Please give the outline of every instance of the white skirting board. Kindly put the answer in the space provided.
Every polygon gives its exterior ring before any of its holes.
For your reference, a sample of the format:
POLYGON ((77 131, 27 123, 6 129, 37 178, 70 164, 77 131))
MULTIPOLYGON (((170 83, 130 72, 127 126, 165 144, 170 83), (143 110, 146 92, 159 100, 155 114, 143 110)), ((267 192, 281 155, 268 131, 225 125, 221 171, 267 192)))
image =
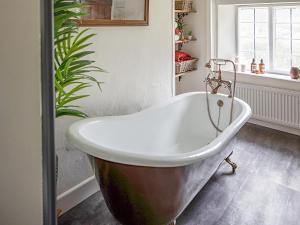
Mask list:
POLYGON ((289 127, 287 127, 273 123, 271 123, 255 119, 250 119, 249 122, 250 123, 258 125, 269 128, 276 130, 277 130, 288 133, 295 135, 296 135, 300 136, 300 130, 298 129, 293 128, 289 127))
POLYGON ((57 199, 57 209, 61 209, 63 214, 77 205, 98 191, 99 191, 99 186, 95 176, 91 176, 82 182, 63 193, 58 196, 57 199))

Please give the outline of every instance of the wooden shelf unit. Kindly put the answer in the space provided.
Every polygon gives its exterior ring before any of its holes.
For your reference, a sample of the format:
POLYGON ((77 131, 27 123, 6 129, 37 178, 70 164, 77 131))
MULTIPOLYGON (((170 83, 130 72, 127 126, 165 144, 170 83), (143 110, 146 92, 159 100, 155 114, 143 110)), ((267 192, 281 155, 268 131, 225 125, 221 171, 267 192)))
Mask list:
POLYGON ((175 44, 184 44, 188 43, 192 41, 198 41, 196 40, 198 39, 194 38, 191 40, 187 40, 189 39, 175 41, 175 44))
MULTIPOLYGON (((194 9, 186 10, 178 10, 174 9, 175 17, 182 20, 182 19, 190 13, 196 13, 198 12, 194 9)), ((187 44, 191 42, 198 41, 196 40, 198 39, 194 38, 190 40, 187 39, 175 41, 175 49, 180 51, 184 45, 185 44, 187 44)), ((182 77, 188 75, 193 73, 191 72, 194 72, 198 70, 197 66, 195 66, 195 68, 191 70, 181 73, 175 74, 175 79, 178 78, 180 83, 182 77)))
POLYGON ((194 69, 183 73, 175 74, 175 78, 179 78, 186 75, 190 74, 190 73, 199 70, 196 68, 194 69))
POLYGON ((175 13, 195 13, 198 11, 194 10, 175 10, 175 13))

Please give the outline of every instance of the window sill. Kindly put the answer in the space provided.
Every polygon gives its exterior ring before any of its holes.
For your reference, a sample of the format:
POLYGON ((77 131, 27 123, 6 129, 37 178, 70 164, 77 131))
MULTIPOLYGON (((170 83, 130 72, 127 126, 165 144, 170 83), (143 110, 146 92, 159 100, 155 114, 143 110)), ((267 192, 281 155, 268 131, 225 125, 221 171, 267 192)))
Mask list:
MULTIPOLYGON (((265 74, 255 74, 248 72, 237 72, 237 82, 240 83, 248 83, 256 85, 271 87, 285 89, 291 90, 300 91, 300 79, 291 79, 290 76, 284 75, 267 73, 265 74)), ((233 75, 234 75, 233 71, 225 71, 223 72, 224 78, 228 79, 233 80, 233 75)))

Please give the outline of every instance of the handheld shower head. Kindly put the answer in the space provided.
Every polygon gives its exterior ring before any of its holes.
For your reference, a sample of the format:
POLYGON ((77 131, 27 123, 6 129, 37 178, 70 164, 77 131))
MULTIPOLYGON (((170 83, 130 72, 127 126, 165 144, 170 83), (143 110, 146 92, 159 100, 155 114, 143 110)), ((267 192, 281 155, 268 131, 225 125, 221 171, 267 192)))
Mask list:
MULTIPOLYGON (((233 116, 233 110, 235 94, 236 82, 236 67, 235 63, 231 60, 223 59, 210 59, 204 66, 210 70, 210 72, 208 75, 205 80, 206 96, 207 106, 209 118, 212 124, 218 132, 222 132, 222 130, 220 129, 218 124, 215 124, 213 120, 211 115, 209 102, 208 93, 208 86, 212 87, 211 88, 211 94, 216 94, 218 93, 220 88, 225 87, 223 88, 228 89, 229 93, 228 97, 232 98, 231 102, 230 119, 230 123, 232 122, 233 116), (232 86, 232 81, 228 80, 223 80, 222 77, 222 72, 221 67, 222 67, 228 64, 226 63, 232 64, 234 72, 234 79, 233 84, 232 86)), ((218 102, 218 106, 221 107, 223 106, 223 102, 218 102)))

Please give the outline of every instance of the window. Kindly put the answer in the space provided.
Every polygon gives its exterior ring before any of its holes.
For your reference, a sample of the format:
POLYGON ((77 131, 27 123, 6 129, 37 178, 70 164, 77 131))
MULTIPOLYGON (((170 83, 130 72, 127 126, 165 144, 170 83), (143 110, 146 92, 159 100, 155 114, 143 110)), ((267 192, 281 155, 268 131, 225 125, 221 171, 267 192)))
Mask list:
POLYGON ((259 59, 263 58, 265 60, 265 64, 269 66, 269 19, 268 12, 269 14, 268 8, 239 8, 239 47, 238 45, 240 59, 243 64, 250 64, 253 58, 259 59))
POLYGON ((268 7, 238 7, 238 54, 240 57, 240 62, 243 64, 249 65, 254 57, 257 63, 263 58, 268 72, 274 72, 283 73, 287 74, 292 66, 300 66, 300 6, 270 6, 268 7))

